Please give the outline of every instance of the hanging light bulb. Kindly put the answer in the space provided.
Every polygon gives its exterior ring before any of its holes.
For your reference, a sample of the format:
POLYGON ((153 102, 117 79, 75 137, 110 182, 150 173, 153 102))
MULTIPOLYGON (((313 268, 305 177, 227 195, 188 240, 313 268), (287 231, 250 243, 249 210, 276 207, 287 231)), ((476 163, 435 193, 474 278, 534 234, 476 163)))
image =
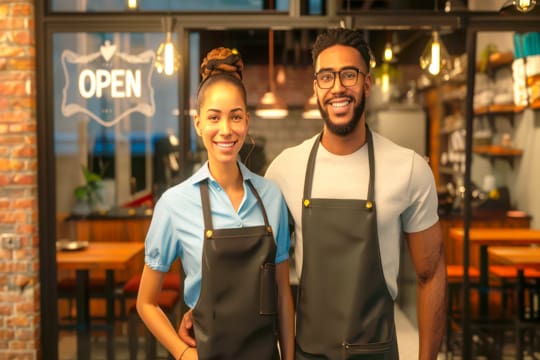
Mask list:
POLYGON ((135 10, 138 9, 138 1, 136 0, 127 0, 127 8, 131 10, 135 10))
POLYGON ((269 90, 264 94, 256 108, 255 113, 258 117, 270 119, 282 119, 288 115, 288 110, 284 101, 279 98, 275 90, 274 73, 274 36, 273 31, 271 28, 269 31, 269 74, 268 78, 269 84, 269 90))
POLYGON ((172 75, 178 70, 180 62, 180 56, 176 49, 172 40, 172 34, 174 23, 173 18, 166 18, 164 21, 164 26, 167 30, 166 31, 166 37, 165 41, 161 43, 157 51, 156 56, 155 66, 158 73, 163 73, 166 75, 172 75))
POLYGON ((277 84, 282 85, 284 85, 286 82, 286 71, 284 66, 279 66, 277 71, 276 80, 277 84))
POLYGON ((321 119, 321 116, 317 102, 317 99, 315 93, 313 93, 306 103, 303 111, 302 116, 305 119, 321 119))
POLYGON ((536 4, 536 0, 516 0, 514 1, 516 9, 521 12, 528 12, 532 10, 534 8, 536 4))
POLYGON ((383 54, 383 58, 385 62, 391 62, 393 58, 393 52, 392 47, 390 42, 387 42, 385 46, 383 54))
POLYGON ((423 70, 427 70, 431 75, 436 76, 440 74, 442 70, 447 68, 450 64, 450 58, 445 46, 442 42, 439 34, 437 31, 433 31, 431 41, 427 45, 422 54, 420 58, 420 65, 423 70))
POLYGON ((369 64, 370 68, 374 69, 377 65, 377 63, 374 55, 371 49, 369 49, 369 58, 370 56, 369 64))

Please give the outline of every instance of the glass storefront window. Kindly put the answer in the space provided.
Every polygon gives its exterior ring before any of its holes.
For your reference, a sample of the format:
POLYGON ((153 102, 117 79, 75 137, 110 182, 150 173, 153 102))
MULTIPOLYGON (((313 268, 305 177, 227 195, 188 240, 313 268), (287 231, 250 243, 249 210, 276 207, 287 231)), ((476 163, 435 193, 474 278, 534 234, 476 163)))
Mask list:
MULTIPOLYGON (((263 10, 264 0, 184 0, 180 1, 164 0, 138 0, 138 11, 195 11, 214 12, 243 11, 259 11, 263 10)), ((127 4, 127 0, 94 0, 90 1, 82 0, 52 0, 52 11, 65 12, 63 11, 76 12, 105 12, 124 11, 129 10, 127 4)), ((278 0, 275 2, 277 11, 287 11, 289 6, 289 0, 278 0)))
MULTIPOLYGON (((163 11, 226 12, 259 12, 264 10, 264 0, 184 0, 180 1, 164 0, 136 0, 137 10, 142 12, 163 11)), ((81 0, 51 0, 51 10, 54 12, 81 12, 85 13, 89 12, 96 13, 133 11, 128 6, 128 0, 95 0, 91 1, 81 0)), ((321 15, 323 12, 322 0, 305 0, 307 3, 309 15, 321 15)), ((289 12, 290 0, 275 0, 275 10, 282 12, 289 12)))
POLYGON ((160 189, 168 186, 172 178, 179 175, 179 114, 178 77, 159 74, 154 65, 156 47, 163 39, 163 33, 55 33, 53 37, 54 134, 57 182, 57 208, 59 212, 70 213, 76 203, 75 188, 85 184, 84 170, 88 170, 103 179, 97 204, 92 204, 92 211, 102 211, 136 201, 142 197, 155 195, 160 189))

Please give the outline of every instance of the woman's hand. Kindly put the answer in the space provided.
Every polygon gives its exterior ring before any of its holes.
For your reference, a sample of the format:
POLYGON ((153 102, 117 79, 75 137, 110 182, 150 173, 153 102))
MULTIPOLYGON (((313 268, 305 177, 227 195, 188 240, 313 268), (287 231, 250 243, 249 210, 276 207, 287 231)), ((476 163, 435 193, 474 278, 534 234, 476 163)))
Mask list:
POLYGON ((192 311, 191 309, 183 315, 182 320, 179 326, 178 333, 179 337, 187 344, 192 347, 196 347, 196 341, 192 336, 193 322, 192 311))
POLYGON ((178 360, 198 360, 198 356, 196 348, 190 346, 178 360))

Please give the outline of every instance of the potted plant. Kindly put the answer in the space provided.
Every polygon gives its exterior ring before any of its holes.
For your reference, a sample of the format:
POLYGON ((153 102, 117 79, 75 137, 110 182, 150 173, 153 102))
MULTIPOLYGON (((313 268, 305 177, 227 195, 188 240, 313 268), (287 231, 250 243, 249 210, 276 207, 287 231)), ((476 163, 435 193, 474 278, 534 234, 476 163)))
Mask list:
POLYGON ((77 215, 87 215, 92 212, 97 205, 102 201, 101 194, 101 190, 103 187, 102 176, 91 171, 84 165, 81 168, 85 179, 85 183, 79 186, 74 189, 74 194, 76 202, 72 212, 77 215))

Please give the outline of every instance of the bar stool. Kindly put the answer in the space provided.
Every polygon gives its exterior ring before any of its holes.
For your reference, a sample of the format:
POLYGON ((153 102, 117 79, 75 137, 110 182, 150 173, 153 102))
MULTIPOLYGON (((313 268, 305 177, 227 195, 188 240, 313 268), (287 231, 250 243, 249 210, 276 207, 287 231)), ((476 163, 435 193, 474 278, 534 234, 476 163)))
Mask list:
MULTIPOLYGON (((138 329, 141 321, 134 303, 128 311, 128 340, 129 356, 130 360, 137 360, 138 350, 139 346, 138 341, 138 329)), ((162 290, 158 297, 158 305, 168 317, 172 324, 176 324, 176 310, 179 308, 180 292, 175 290, 162 290)), ((145 359, 157 359, 157 344, 156 339, 150 331, 145 327, 145 359)), ((170 354, 168 358, 172 359, 170 354)))
MULTIPOLYGON (((491 276, 500 282, 501 298, 501 317, 512 317, 513 313, 507 313, 510 309, 510 312, 518 305, 513 303, 515 286, 517 281, 517 277, 518 271, 516 267, 509 265, 491 265, 489 268, 489 272, 491 276), (510 302, 511 307, 508 306, 510 302)), ((532 280, 536 280, 540 279, 540 271, 532 268, 526 268, 524 272, 525 279, 532 280)), ((529 292, 530 298, 529 303, 533 304, 536 291, 535 286, 531 286, 529 292)), ((520 309, 524 311, 526 309, 520 309)), ((531 311, 533 310, 531 306, 531 311)))
MULTIPOLYGON (((71 278, 64 278, 59 281, 57 286, 58 292, 58 299, 63 299, 68 300, 68 314, 67 318, 68 322, 59 321, 59 328, 65 330, 74 329, 76 325, 71 323, 73 311, 74 303, 76 300, 76 279, 69 277, 71 278)), ((91 278, 89 282, 89 295, 90 299, 107 299, 106 282, 105 278, 91 278)), ((117 283, 115 286, 115 298, 121 301, 122 305, 122 289, 123 283, 117 283)), ((108 315, 109 314, 104 315, 107 317, 116 318, 115 313, 108 315)), ((93 326, 96 328, 102 328, 103 326, 93 326)))
MULTIPOLYGON (((162 286, 162 290, 158 297, 158 304, 174 325, 176 322, 176 310, 179 310, 182 288, 182 280, 179 272, 170 272, 165 274, 162 286)), ((130 305, 127 312, 128 326, 128 343, 130 358, 132 360, 136 360, 138 351, 138 327, 141 322, 134 303, 130 305)), ((140 284, 141 279, 141 275, 139 274, 130 278, 123 287, 124 304, 122 310, 125 311, 125 303, 127 299, 136 299, 140 284)), ((157 345, 155 337, 145 328, 145 351, 147 359, 156 359, 157 345)))

